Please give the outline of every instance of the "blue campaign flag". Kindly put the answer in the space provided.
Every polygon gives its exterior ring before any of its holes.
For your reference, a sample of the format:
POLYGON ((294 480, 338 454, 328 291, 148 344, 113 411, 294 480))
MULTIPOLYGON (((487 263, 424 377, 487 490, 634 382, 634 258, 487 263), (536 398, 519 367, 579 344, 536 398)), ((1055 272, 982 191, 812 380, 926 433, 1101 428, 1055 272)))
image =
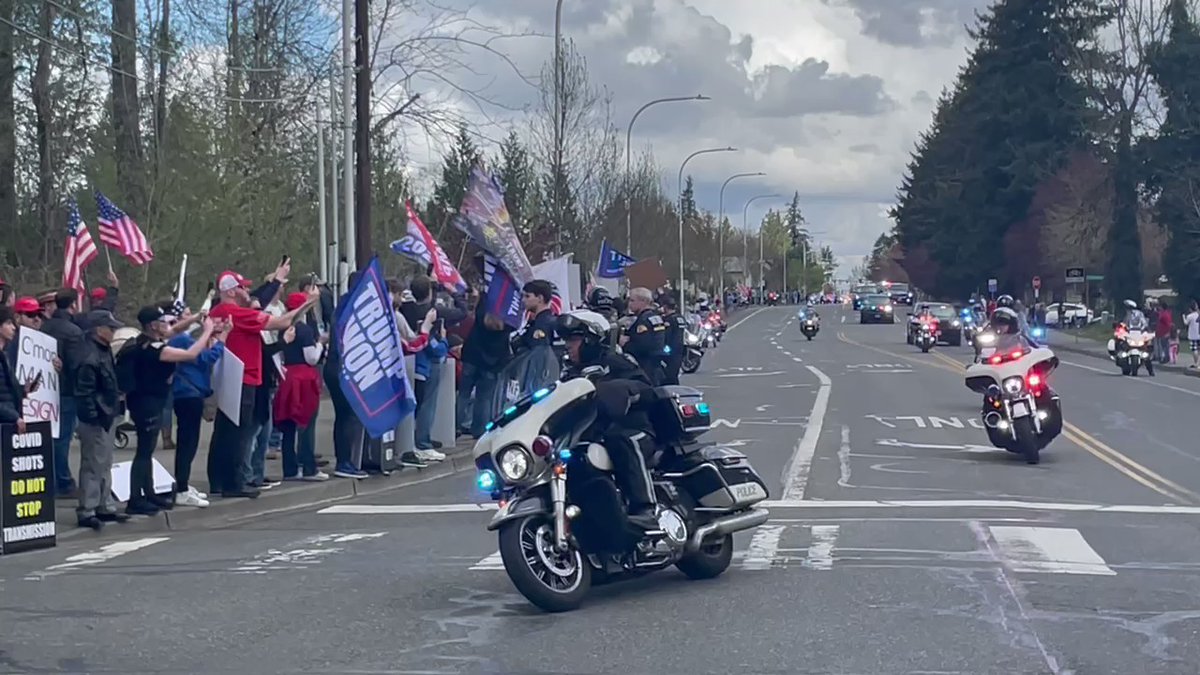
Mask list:
POLYGON ((524 309, 521 288, 494 256, 485 253, 483 261, 483 278, 487 287, 486 302, 486 311, 502 319, 507 326, 516 329, 522 325, 524 317, 524 309))
POLYGON ((381 438, 385 433, 394 432, 404 418, 415 410, 415 398, 406 374, 402 344, 387 286, 377 258, 373 258, 337 309, 335 317, 333 338, 341 358, 340 382, 342 390, 371 438, 381 438))
POLYGON ((605 239, 602 244, 597 272, 598 277, 607 279, 620 278, 624 276, 624 268, 636 263, 635 259, 613 248, 605 239))

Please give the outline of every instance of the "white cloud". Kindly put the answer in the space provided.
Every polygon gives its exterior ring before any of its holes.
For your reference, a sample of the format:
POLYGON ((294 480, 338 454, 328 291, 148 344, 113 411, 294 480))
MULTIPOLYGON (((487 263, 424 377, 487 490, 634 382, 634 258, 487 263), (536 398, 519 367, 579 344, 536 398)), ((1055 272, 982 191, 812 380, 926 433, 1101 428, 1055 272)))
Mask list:
MULTIPOLYGON (((707 94, 713 101, 659 106, 640 117, 634 132, 635 149, 651 147, 666 170, 672 191, 679 160, 697 149, 733 145, 742 152, 702 156, 687 166, 697 180, 697 202, 716 211, 717 191, 726 176, 745 171, 766 171, 768 177, 733 182, 725 194, 726 211, 740 228, 743 201, 754 194, 800 192, 812 229, 830 233, 824 237, 848 263, 867 253, 878 234, 891 225, 886 214, 918 133, 927 126, 939 90, 951 83, 970 46, 964 25, 984 0, 758 0, 736 3, 725 0, 564 0, 563 30, 587 59, 592 80, 612 91, 616 122, 623 128, 633 111, 655 97, 707 94)), ((503 42, 502 48, 526 74, 536 74, 552 52, 553 3, 542 0, 491 0, 474 6, 471 14, 484 23, 542 34, 503 42)), ((534 107, 538 93, 492 56, 482 55, 476 69, 498 78, 491 91, 501 92, 507 106, 534 107)), ((751 224, 775 203, 762 199, 750 209, 751 224)), ((464 8, 469 0, 441 0, 464 8)))

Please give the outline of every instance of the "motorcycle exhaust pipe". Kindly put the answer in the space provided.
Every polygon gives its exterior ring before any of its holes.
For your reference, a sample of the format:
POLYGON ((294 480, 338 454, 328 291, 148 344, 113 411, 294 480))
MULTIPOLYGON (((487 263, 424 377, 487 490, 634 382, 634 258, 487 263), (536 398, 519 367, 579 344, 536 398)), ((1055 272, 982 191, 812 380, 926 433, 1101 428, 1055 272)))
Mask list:
POLYGON ((984 415, 984 425, 991 429, 996 429, 1003 418, 998 412, 991 411, 984 415))
POLYGON ((733 515, 725 516, 697 528, 688 540, 684 550, 688 553, 695 553, 700 549, 706 539, 716 536, 722 536, 762 525, 767 522, 770 513, 764 509, 752 509, 745 512, 733 515))

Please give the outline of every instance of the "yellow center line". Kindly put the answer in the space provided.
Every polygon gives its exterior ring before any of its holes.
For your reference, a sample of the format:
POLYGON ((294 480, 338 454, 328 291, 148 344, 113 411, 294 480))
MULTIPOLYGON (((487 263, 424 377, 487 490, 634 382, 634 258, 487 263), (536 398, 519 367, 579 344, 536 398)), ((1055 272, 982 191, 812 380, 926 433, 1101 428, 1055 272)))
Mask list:
MULTIPOLYGON (((1183 503, 1200 503, 1200 494, 1171 481, 1142 465, 1126 455, 1110 447, 1076 426, 1064 420, 1064 436, 1091 455, 1109 465, 1133 480, 1173 500, 1183 503)), ((965 375, 965 365, 958 362, 947 356, 934 352, 929 353, 936 361, 913 357, 858 342, 848 338, 844 333, 838 332, 838 339, 845 343, 926 366, 951 372, 960 376, 965 375)))

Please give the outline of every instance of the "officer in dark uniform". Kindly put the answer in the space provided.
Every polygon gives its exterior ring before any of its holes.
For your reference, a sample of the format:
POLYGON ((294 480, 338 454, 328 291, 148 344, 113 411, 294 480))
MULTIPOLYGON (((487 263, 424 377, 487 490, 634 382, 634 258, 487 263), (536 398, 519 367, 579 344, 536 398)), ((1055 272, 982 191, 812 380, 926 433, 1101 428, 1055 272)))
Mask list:
POLYGON ((649 289, 642 287, 631 289, 628 303, 630 312, 635 318, 621 339, 623 350, 634 358, 649 377, 654 387, 662 384, 664 377, 662 364, 667 328, 667 324, 653 306, 653 295, 649 289))
POLYGON ((527 283, 523 288, 523 297, 525 309, 532 314, 533 318, 524 329, 519 338, 520 348, 524 350, 531 350, 535 347, 542 346, 552 346, 555 335, 555 318, 551 309, 550 305, 553 294, 553 288, 549 282, 542 280, 535 280, 527 283))
POLYGON ((678 385, 680 372, 686 348, 684 342, 687 327, 687 323, 683 316, 677 311, 677 304, 675 298, 669 294, 662 294, 659 299, 659 305, 663 312, 663 318, 667 328, 665 332, 665 347, 662 361, 664 373, 662 385, 678 385))
POLYGON ((618 348, 621 334, 621 329, 618 323, 618 313, 613 299, 608 290, 603 287, 596 287, 590 292, 587 302, 588 308, 604 317, 609 322, 610 327, 604 341, 607 347, 618 348))

